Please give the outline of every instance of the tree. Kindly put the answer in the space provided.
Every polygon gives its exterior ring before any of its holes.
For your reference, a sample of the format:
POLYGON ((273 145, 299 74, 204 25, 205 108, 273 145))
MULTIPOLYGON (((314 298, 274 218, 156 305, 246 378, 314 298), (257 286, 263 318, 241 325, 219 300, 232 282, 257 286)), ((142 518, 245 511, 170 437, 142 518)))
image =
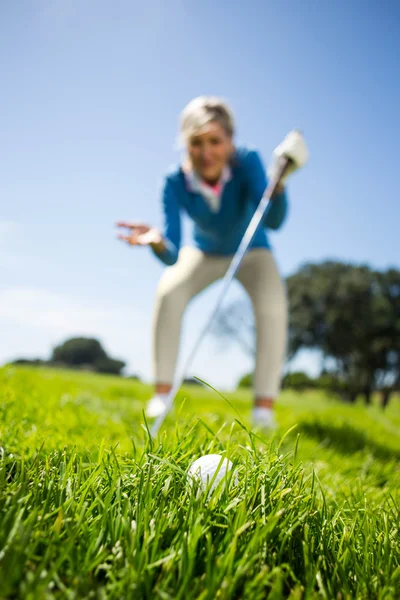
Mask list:
POLYGON ((100 373, 109 374, 119 375, 121 371, 124 367, 126 363, 122 361, 114 359, 108 357, 104 359, 96 360, 94 364, 95 370, 100 373))
POLYGON ((291 308, 290 317, 290 344, 293 353, 302 348, 316 348, 322 351, 323 356, 334 360, 336 376, 345 381, 347 385, 345 389, 348 398, 353 401, 359 393, 363 394, 367 403, 371 402, 371 395, 374 389, 381 389, 385 382, 394 380, 399 372, 400 282, 400 272, 393 269, 383 272, 374 271, 367 267, 328 261, 318 265, 306 265, 297 273, 287 280, 291 308))
POLYGON ((389 402, 391 394, 396 391, 400 391, 400 272, 392 268, 384 272, 378 274, 378 283, 382 295, 385 299, 385 305, 381 304, 381 326, 384 333, 379 347, 381 368, 381 376, 383 381, 382 392, 382 407, 385 408, 389 402), (385 372, 389 372, 389 377, 385 376, 385 372))
POLYGON ((303 391, 315 387, 315 383, 313 379, 303 372, 290 372, 285 374, 282 380, 282 389, 293 389, 299 391, 303 391))
MULTIPOLYGON (((306 373, 300 372, 292 372, 290 373, 286 373, 282 381, 282 385, 283 389, 295 389, 299 391, 315 387, 315 383, 314 379, 310 378, 306 373)), ((239 380, 238 385, 239 388, 250 388, 253 384, 253 377, 252 373, 250 373, 245 375, 239 380)))
POLYGON ((254 358, 256 353, 255 340, 255 324, 250 301, 246 298, 232 303, 229 305, 225 306, 223 311, 220 311, 212 326, 211 333, 222 342, 228 339, 236 341, 245 353, 254 358))
POLYGON ((253 377, 252 373, 250 373, 245 375, 239 380, 238 385, 239 388, 248 388, 252 387, 253 383, 253 377))
POLYGON ((33 359, 23 358, 19 358, 10 362, 10 364, 16 365, 33 366, 42 366, 47 364, 47 361, 44 360, 39 358, 33 359))
POLYGON ((53 349, 51 360, 54 362, 64 363, 71 366, 77 366, 85 364, 92 365, 97 361, 103 360, 108 358, 106 353, 98 340, 91 338, 81 338, 72 338, 67 340, 63 343, 53 349))
POLYGON ((51 362, 63 364, 73 367, 85 367, 102 373, 119 374, 125 365, 123 361, 113 359, 109 357, 101 345, 99 341, 93 338, 73 338, 69 339, 62 344, 54 348, 52 355, 51 362))

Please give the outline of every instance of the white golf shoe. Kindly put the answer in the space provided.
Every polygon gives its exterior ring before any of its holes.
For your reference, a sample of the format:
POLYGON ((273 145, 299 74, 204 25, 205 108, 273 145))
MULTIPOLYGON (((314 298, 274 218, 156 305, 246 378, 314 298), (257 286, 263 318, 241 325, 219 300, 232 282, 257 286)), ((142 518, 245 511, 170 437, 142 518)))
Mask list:
POLYGON ((161 415, 166 411, 167 406, 166 406, 168 395, 166 394, 157 394, 152 397, 147 405, 146 410, 146 416, 150 418, 156 418, 161 415))
POLYGON ((254 407, 252 415, 253 426, 254 428, 266 431, 274 431, 277 427, 274 416, 274 412, 271 408, 261 407, 254 407))

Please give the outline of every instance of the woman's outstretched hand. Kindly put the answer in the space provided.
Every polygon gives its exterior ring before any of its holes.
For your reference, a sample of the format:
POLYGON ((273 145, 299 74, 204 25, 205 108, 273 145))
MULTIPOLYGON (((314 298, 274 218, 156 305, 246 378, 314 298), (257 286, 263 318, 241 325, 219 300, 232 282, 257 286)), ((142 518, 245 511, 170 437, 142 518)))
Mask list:
POLYGON ((139 223, 131 223, 122 221, 115 223, 117 227, 123 228, 129 231, 128 235, 118 234, 117 238, 133 246, 137 245, 142 246, 150 246, 157 252, 162 252, 165 248, 162 236, 158 229, 139 223))

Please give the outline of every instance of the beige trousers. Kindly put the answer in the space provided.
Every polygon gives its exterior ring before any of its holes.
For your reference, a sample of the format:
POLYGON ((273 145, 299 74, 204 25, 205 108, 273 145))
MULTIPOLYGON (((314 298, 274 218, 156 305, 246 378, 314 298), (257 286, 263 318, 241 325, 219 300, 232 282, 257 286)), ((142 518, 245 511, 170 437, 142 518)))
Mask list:
MULTIPOLYGON (((279 391, 287 337, 287 304, 286 291, 271 252, 265 249, 253 249, 246 254, 236 276, 237 280, 242 284, 251 299, 254 311, 257 338, 254 389, 256 396, 275 398, 279 391)), ((182 318, 186 307, 191 299, 225 274, 232 258, 208 255, 195 248, 185 247, 180 251, 177 263, 165 269, 157 290, 153 319, 153 370, 156 383, 172 384, 174 376, 179 348, 182 318)))

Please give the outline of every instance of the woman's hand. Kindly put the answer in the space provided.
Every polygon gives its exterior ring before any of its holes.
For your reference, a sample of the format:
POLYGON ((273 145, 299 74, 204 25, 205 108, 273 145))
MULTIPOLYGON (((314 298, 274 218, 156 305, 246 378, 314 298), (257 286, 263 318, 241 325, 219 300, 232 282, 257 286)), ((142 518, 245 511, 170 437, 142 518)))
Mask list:
POLYGON ((278 147, 274 150, 270 166, 268 170, 268 175, 269 179, 273 178, 279 166, 279 159, 283 157, 291 159, 283 175, 280 180, 280 184, 284 185, 287 179, 293 172, 302 167, 307 163, 309 156, 309 152, 304 140, 300 131, 296 130, 291 130, 278 147))
POLYGON ((118 239, 124 241, 130 245, 135 246, 137 245, 142 246, 150 246, 157 252, 161 252, 165 250, 165 245, 162 236, 158 229, 150 227, 147 225, 138 223, 118 222, 116 226, 130 230, 128 235, 117 234, 118 239))
POLYGON ((275 187, 274 194, 273 192, 272 198, 278 195, 280 195, 284 193, 285 192, 285 188, 283 184, 280 181, 275 187))

